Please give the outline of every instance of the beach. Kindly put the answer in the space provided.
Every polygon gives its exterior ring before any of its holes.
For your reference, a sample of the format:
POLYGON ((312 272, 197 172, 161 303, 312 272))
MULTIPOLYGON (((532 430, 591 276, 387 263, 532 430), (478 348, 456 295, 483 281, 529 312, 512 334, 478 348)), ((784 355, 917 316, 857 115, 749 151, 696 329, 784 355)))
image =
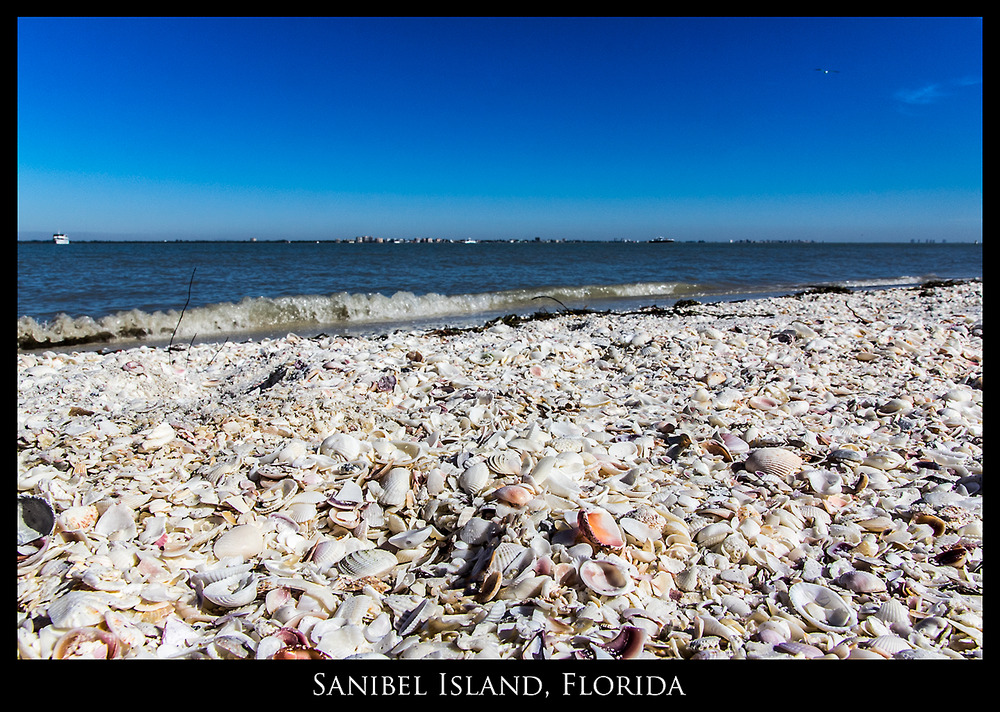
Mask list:
POLYGON ((980 658, 982 654, 982 282, 973 280, 863 291, 828 289, 771 298, 610 312, 566 309, 493 320, 479 327, 406 330, 371 336, 316 335, 109 351, 18 353, 18 657, 491 659, 662 658, 980 658))

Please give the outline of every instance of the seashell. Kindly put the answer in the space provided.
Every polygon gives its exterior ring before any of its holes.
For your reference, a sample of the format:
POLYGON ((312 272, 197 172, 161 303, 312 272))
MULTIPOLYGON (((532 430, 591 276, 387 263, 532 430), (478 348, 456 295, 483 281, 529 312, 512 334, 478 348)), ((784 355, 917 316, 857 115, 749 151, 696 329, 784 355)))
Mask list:
POLYGON ((340 560, 347 552, 346 546, 343 540, 333 539, 325 539, 317 542, 310 550, 307 555, 307 559, 319 565, 326 565, 334 563, 340 560))
POLYGON ((582 510, 578 513, 577 522, 581 535, 593 545, 618 549, 625 546, 625 541, 622 533, 615 519, 607 510, 597 508, 590 510, 582 510))
POLYGON ((824 655, 823 651, 813 645, 797 641, 783 641, 774 646, 774 649, 796 656, 801 656, 807 658, 818 658, 824 655))
POLYGON ((318 649, 308 645, 292 645, 281 648, 269 658, 273 660, 327 660, 334 659, 330 655, 318 649))
POLYGON ((751 397, 748 401, 749 406, 757 410, 772 410, 781 404, 776 399, 766 396, 759 395, 751 397))
POLYGON ((108 609, 105 599, 99 595, 86 591, 70 591, 58 597, 48 606, 47 614, 53 627, 57 629, 71 629, 98 625, 104 621, 104 616, 108 609))
POLYGON ((900 637, 893 635, 881 635, 869 640, 866 647, 887 657, 892 657, 902 651, 911 649, 912 647, 907 641, 900 637))
POLYGON ((387 507, 400 506, 405 503, 407 494, 410 490, 410 470, 403 467, 393 467, 379 481, 382 490, 377 499, 380 504, 387 507))
POLYGON ((94 627, 81 627, 69 631, 60 637, 53 647, 52 659, 111 659, 119 657, 122 647, 116 635, 110 632, 94 627))
POLYGON ((704 547, 711 547, 724 541, 733 531, 727 522, 717 522, 708 525, 700 529, 695 535, 695 539, 698 544, 704 547))
POLYGON ((770 474, 786 479, 798 472, 804 462, 796 453, 786 449, 774 447, 767 447, 752 451, 744 461, 744 468, 750 472, 770 474))
POLYGON ((947 528, 946 522, 937 516, 925 513, 921 513, 914 516, 910 523, 921 525, 926 525, 930 527, 934 536, 939 537, 944 534, 947 528))
POLYGON ((501 542, 492 553, 487 567, 489 571, 499 572, 505 578, 510 578, 518 575, 534 561, 534 552, 528 547, 512 542, 501 542))
POLYGON ((337 565, 339 570, 345 575, 357 578, 373 577, 378 578, 388 572, 397 565, 398 561, 395 555, 388 551, 381 549, 361 549, 349 553, 341 559, 337 565))
POLYGON ((394 535, 388 538, 389 543, 400 549, 410 549, 418 546, 428 539, 433 531, 433 527, 429 526, 425 526, 420 528, 407 530, 394 535))
POLYGON ((333 433, 325 438, 320 445, 318 450, 320 454, 328 456, 336 456, 341 458, 346 461, 351 461, 356 459, 360 453, 361 449, 361 443, 358 439, 351 435, 346 433, 333 433))
POLYGON ((334 507, 348 509, 358 507, 365 499, 364 491, 355 481, 347 481, 341 488, 335 496, 328 498, 327 502, 334 507))
POLYGON ((202 589, 202 597, 223 608, 238 608, 251 603, 258 597, 257 576, 250 571, 246 571, 229 576, 225 576, 211 582, 202 589))
POLYGON ((52 506, 46 498, 29 495, 18 495, 18 514, 17 537, 19 546, 48 536, 53 532, 56 519, 52 506))
POLYGON ((896 626, 901 626, 908 627, 910 622, 908 608, 895 598, 890 598, 885 601, 874 615, 879 619, 891 627, 896 626))
POLYGON ((740 437, 734 434, 726 432, 723 432, 718 434, 723 443, 730 453, 735 454, 747 453, 751 450, 748 443, 740 437))
POLYGON ((725 462, 733 462, 734 458, 726 446, 722 443, 716 440, 709 439, 702 443, 702 448, 710 454, 721 456, 725 462))
POLYGON ((130 508, 120 504, 112 504, 105 511, 94 525, 94 533, 106 537, 111 540, 130 540, 136 536, 137 530, 134 514, 130 508))
POLYGON ((614 658, 623 659, 632 659, 638 657, 642 652, 648 632, 643 628, 636 626, 624 626, 613 640, 600 646, 614 658))
POLYGON ((837 585, 856 593, 871 593, 886 591, 886 584, 881 578, 869 572, 853 570, 842 574, 834 580, 837 585))
POLYGON ((262 533, 254 524, 243 524, 235 527, 219 536, 213 547, 213 551, 219 560, 231 557, 236 557, 243 560, 258 556, 264 550, 264 538, 262 533))
POLYGON ((485 461, 488 468, 493 472, 500 475, 518 475, 521 473, 522 465, 521 455, 514 451, 510 450, 505 450, 488 456, 485 461))
POLYGON ((842 476, 837 472, 826 470, 811 470, 803 474, 813 492, 820 495, 834 495, 839 494, 842 490, 842 476))
POLYGON ((819 629, 830 632, 847 632, 857 623, 856 613, 840 595, 828 588, 815 584, 800 582, 791 586, 788 591, 789 599, 797 612, 808 622, 819 629))
POLYGON ((71 507, 65 510, 58 516, 57 520, 60 526, 64 531, 71 532, 83 531, 92 527, 99 517, 99 510, 94 504, 89 505, 82 505, 71 507))
POLYGON ((484 490, 491 479, 490 469, 485 462, 480 461, 471 465, 460 474, 458 479, 459 487, 468 494, 476 496, 484 490))
POLYGON ((849 448, 839 448, 829 451, 826 457, 828 462, 836 464, 839 463, 861 463, 864 459, 864 455, 856 450, 849 448))
POLYGON ((469 521, 465 523, 458 533, 458 538, 465 543, 475 546, 483 545, 500 532, 499 526, 495 522, 478 517, 472 517, 469 521))
POLYGON ((874 468, 878 470, 888 470, 897 469, 906 463, 904 458, 895 452, 886 450, 870 454, 862 461, 863 465, 874 468))
POLYGON ((624 567, 617 563, 609 560, 601 560, 587 559, 582 562, 578 569, 578 575, 581 581, 591 590, 600 595, 614 597, 622 595, 632 590, 635 585, 633 580, 624 567))
POLYGON ((279 484, 262 488, 258 496, 258 499, 254 506, 255 511, 262 514, 269 514, 282 508, 299 490, 299 484, 293 479, 289 478, 281 479, 279 484))
POLYGON ((536 497, 534 491, 527 485, 519 484, 517 485, 509 485, 499 488, 492 493, 493 497, 518 507, 522 507, 536 497))
POLYGON ((175 438, 176 433, 169 423, 165 422, 155 427, 148 430, 143 433, 144 436, 139 448, 143 452, 150 452, 161 448, 170 442, 175 438))
POLYGON ((381 464, 407 465, 415 463, 425 454, 426 445, 419 442, 395 440, 380 438, 372 441, 374 460, 381 464))
POLYGON ((907 399, 899 398, 893 398, 880 405, 877 410, 881 414, 893 414, 903 412, 909 412, 913 407, 913 403, 907 399))

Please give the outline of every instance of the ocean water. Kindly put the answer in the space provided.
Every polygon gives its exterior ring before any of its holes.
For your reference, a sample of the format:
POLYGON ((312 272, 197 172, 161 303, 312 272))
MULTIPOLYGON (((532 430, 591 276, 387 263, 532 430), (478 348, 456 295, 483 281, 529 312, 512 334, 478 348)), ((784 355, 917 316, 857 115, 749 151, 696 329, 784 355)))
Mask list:
POLYGON ((650 306, 669 306, 682 299, 714 301, 791 293, 815 286, 844 286, 857 289, 982 277, 982 245, 950 243, 660 243, 600 242, 356 243, 290 241, 284 242, 77 242, 61 246, 46 242, 18 243, 18 348, 107 346, 238 340, 296 332, 301 335, 374 333, 399 328, 466 326, 506 314, 581 308, 622 310, 650 306))

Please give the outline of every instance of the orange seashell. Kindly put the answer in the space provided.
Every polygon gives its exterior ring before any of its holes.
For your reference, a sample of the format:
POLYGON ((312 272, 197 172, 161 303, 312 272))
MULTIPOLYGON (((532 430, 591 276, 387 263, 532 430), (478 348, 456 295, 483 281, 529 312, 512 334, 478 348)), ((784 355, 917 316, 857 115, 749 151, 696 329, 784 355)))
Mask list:
POLYGON ((534 498, 535 494, 529 487, 522 485, 509 485, 499 488, 493 492, 494 497, 519 507, 523 506, 529 502, 534 498))
POLYGON ((617 549, 625 547, 625 541, 621 531, 613 516, 608 511, 601 509, 595 509, 588 511, 580 510, 577 521, 581 533, 586 540, 595 545, 608 547, 617 549))

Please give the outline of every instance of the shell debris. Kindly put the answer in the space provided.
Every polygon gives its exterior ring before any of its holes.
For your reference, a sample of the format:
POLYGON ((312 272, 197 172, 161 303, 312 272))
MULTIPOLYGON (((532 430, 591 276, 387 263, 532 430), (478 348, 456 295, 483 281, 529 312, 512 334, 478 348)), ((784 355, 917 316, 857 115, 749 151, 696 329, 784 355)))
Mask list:
POLYGON ((904 288, 699 305, 692 313, 567 314, 455 331, 397 331, 384 337, 297 337, 189 346, 180 370, 165 349, 140 347, 126 352, 18 353, 18 656, 22 658, 558 658, 982 658, 982 285, 971 281, 923 291, 904 288), (279 369, 310 375, 267 388, 247 388, 279 369))

